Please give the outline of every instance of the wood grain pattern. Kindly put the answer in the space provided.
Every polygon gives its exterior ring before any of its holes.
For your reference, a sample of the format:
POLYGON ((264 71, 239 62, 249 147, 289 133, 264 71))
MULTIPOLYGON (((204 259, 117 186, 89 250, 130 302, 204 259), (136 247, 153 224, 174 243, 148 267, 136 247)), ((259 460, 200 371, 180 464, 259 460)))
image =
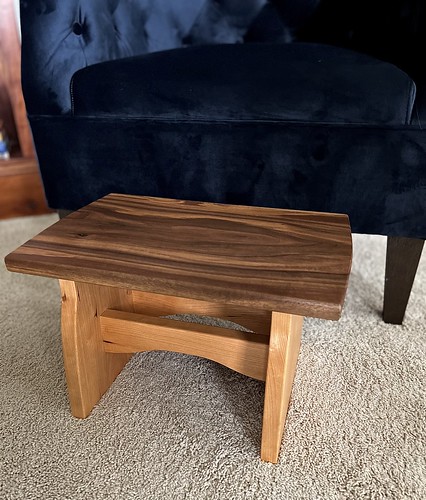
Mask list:
POLYGON ((298 358, 303 321, 303 317, 281 313, 273 312, 272 316, 267 373, 266 378, 261 451, 261 459, 268 462, 277 463, 290 396, 298 358))
POLYGON ((102 312, 110 307, 117 307, 128 312, 132 310, 131 294, 124 290, 116 288, 93 286, 95 285, 60 280, 62 299, 62 336, 64 363, 72 415, 81 419, 87 417, 94 406, 109 387, 131 356, 130 354, 118 354, 106 353, 103 348, 103 340, 101 335, 99 318, 102 312))
POLYGON ((14 158, 10 160, 2 160, 0 163, 0 219, 4 219, 14 217, 42 214, 52 212, 48 207, 45 198, 38 168, 37 161, 33 158, 14 158))
POLYGON ((8 270, 138 290, 260 309, 333 319, 339 318, 346 291, 351 262, 351 235, 347 217, 342 215, 204 203, 111 194, 65 218, 25 244, 6 258, 8 270))
POLYGON ((160 318, 108 309, 100 317, 101 333, 104 343, 105 352, 123 353, 162 350, 176 352, 198 356, 214 361, 245 375, 260 380, 265 380, 268 355, 269 337, 252 333, 247 333, 225 328, 179 321, 174 319, 160 318))
POLYGON ((64 359, 72 411, 75 416, 82 418, 87 416, 130 357, 130 353, 151 350, 167 350, 200 356, 213 360, 241 373, 266 382, 261 451, 262 461, 277 462, 299 352, 303 315, 337 319, 340 315, 350 272, 352 248, 348 218, 344 215, 225 205, 112 194, 59 221, 5 258, 7 268, 13 271, 59 278, 62 292, 62 327, 64 359), (230 320, 263 334, 241 332, 225 328, 184 322, 158 316, 179 313, 210 315, 230 320))

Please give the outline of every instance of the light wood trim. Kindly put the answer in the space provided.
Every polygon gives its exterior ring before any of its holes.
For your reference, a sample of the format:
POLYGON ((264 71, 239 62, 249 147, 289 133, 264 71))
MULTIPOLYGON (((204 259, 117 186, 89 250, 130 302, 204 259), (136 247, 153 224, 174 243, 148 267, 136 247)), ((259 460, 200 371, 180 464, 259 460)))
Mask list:
POLYGON ((19 142, 20 150, 23 157, 34 157, 34 150, 32 136, 28 122, 26 110, 21 88, 21 47, 18 33, 13 0, 0 0, 0 56, 4 63, 2 67, 5 73, 5 80, 11 104, 19 142))
POLYGON ((17 217, 31 215, 43 214, 51 212, 47 207, 38 172, 13 175, 15 169, 14 165, 10 167, 5 166, 4 169, 0 164, 0 219, 4 219, 12 217, 17 217), (9 167, 12 175, 2 175, 9 167))
POLYGON ((101 316, 100 323, 105 352, 138 352, 154 350, 164 350, 194 355, 209 359, 219 363, 247 376, 260 380, 265 380, 268 351, 268 337, 219 327, 184 322, 171 319, 159 318, 116 310, 107 310, 101 316))
POLYGON ((300 347, 300 343, 303 321, 303 317, 283 313, 273 312, 272 316, 268 363, 266 379, 261 451, 261 459, 268 462, 277 463, 291 392, 300 347))
POLYGON ((35 158, 25 158, 21 157, 17 158, 15 157, 8 160, 2 160, 0 163, 0 177, 4 177, 22 175, 30 175, 35 174, 39 175, 39 169, 37 161, 35 158))
POLYGON ((100 332, 99 317, 100 313, 109 307, 118 307, 128 310, 132 309, 131 295, 126 290, 60 280, 60 284, 62 296, 62 334, 64 362, 72 414, 76 417, 81 418, 87 417, 94 406, 109 387, 131 356, 130 354, 117 354, 105 353, 100 332))
POLYGON ((247 308, 225 304, 173 296, 137 291, 133 290, 133 295, 134 311, 143 314, 151 316, 163 316, 177 314, 193 314, 218 318, 230 321, 242 326, 256 333, 269 336, 271 321, 271 312, 262 310, 254 310, 247 308))

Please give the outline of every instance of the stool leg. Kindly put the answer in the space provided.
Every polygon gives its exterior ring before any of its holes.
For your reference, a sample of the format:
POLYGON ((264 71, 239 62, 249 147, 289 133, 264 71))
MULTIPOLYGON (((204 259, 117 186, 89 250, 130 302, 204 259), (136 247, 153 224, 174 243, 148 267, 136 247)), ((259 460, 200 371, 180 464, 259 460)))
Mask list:
POLYGON ((62 336, 64 363, 72 414, 76 417, 81 418, 87 417, 94 406, 109 387, 131 356, 131 354, 113 354, 104 352, 101 334, 99 317, 108 308, 117 308, 127 311, 132 311, 132 299, 131 292, 121 289, 60 280, 62 299, 62 336))
POLYGON ((292 386, 298 358, 303 321, 303 317, 284 313, 272 312, 272 317, 265 392, 261 452, 261 459, 268 462, 277 463, 292 386))

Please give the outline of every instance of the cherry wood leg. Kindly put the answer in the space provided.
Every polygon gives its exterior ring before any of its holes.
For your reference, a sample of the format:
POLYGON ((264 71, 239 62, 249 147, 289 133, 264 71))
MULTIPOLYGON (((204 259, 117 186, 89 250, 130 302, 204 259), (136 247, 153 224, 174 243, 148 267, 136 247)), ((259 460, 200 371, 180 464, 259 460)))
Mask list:
POLYGON ((268 462, 277 463, 292 386, 298 358, 303 321, 303 317, 283 313, 273 312, 272 316, 265 392, 261 452, 261 459, 268 462))
POLYGON ((388 237, 387 242, 385 281, 383 315, 383 320, 387 323, 398 324, 402 324, 414 280, 424 244, 424 240, 411 238, 397 237, 388 237))
POLYGON ((107 308, 112 307, 127 311, 132 311, 132 293, 123 289, 88 284, 70 281, 60 280, 62 299, 62 336, 64 363, 72 413, 75 417, 84 418, 88 416, 92 409, 109 387, 132 355, 125 353, 115 354, 104 352, 100 328, 100 316, 107 308))
MULTIPOLYGON (((108 352, 104 344, 105 322, 108 317, 108 309, 117 309, 111 313, 133 318, 133 303, 132 292, 128 290, 69 281, 60 280, 62 296, 62 333, 64 362, 72 414, 79 418, 86 418, 132 355, 129 351, 140 351, 139 345, 137 349, 123 348, 124 352, 108 352)), ((277 462, 298 358, 303 320, 303 316, 272 312, 269 345, 263 356, 260 351, 258 356, 267 358, 266 379, 261 451, 262 460, 273 463, 277 462)), ((126 326, 126 340, 132 340, 132 333, 126 326)), ((114 334, 121 331, 117 326, 113 330, 114 334)), ((262 343, 263 336, 259 336, 258 342, 262 343)), ((142 351, 148 348, 144 345, 142 351)), ((171 326, 167 323, 164 328, 171 326)))

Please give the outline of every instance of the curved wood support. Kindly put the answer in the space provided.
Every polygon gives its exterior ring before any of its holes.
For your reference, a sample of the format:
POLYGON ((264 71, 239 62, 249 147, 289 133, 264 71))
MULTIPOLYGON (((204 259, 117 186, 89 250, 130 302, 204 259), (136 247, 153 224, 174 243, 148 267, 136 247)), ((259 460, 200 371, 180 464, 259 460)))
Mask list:
POLYGON ((214 361, 247 376, 260 380, 265 380, 269 341, 269 337, 261 335, 212 326, 185 322, 170 319, 154 317, 117 310, 106 310, 100 318, 101 332, 105 352, 116 353, 125 353, 161 350, 176 352, 198 356, 214 361))

